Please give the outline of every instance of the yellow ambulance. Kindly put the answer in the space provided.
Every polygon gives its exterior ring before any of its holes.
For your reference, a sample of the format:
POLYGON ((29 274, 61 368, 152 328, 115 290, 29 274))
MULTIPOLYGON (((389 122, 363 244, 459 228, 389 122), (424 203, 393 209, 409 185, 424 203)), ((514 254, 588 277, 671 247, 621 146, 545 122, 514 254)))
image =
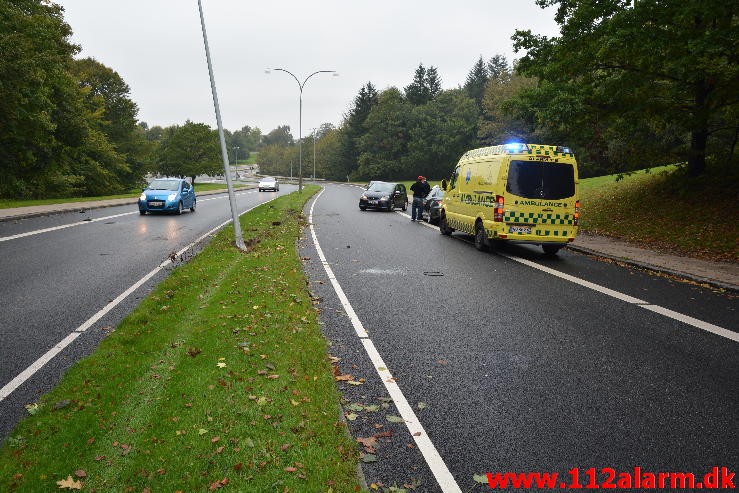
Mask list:
POLYGON ((440 226, 441 234, 448 235, 457 230, 474 236, 476 248, 486 250, 491 244, 506 241, 541 245, 546 254, 555 254, 561 248, 576 238, 580 213, 578 169, 574 155, 568 147, 533 144, 514 143, 470 150, 461 157, 449 181, 441 183, 446 192, 441 207, 440 226))

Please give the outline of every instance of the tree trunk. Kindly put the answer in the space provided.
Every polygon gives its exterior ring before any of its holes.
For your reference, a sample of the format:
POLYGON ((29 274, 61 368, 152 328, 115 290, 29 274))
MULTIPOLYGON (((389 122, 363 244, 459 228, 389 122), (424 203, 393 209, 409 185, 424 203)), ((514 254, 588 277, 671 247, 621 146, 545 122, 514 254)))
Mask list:
POLYGON ((696 177, 702 174, 705 170, 706 165, 705 156, 708 137, 708 116, 707 101, 712 85, 707 81, 702 81, 695 86, 693 122, 691 133, 691 137, 690 148, 688 154, 688 176, 692 177, 696 177))
POLYGON ((193 175, 191 177, 191 185, 195 186, 195 181, 196 177, 197 176, 193 175))
POLYGON ((706 145, 708 136, 708 133, 704 127, 703 129, 697 129, 692 131, 690 149, 688 155, 688 176, 692 177, 696 177, 702 174, 705 170, 706 165, 705 156, 706 145))

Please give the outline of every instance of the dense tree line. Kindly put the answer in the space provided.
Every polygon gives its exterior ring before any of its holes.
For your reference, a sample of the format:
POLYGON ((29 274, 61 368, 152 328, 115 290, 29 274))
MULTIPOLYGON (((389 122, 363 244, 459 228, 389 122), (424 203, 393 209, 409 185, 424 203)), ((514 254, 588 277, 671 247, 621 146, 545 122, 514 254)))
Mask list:
MULTIPOLYGON (((141 185, 147 172, 193 177, 202 173, 223 173, 217 133, 206 125, 191 122, 164 128, 137 121, 138 107, 130 98, 130 88, 114 70, 91 58, 75 59, 80 48, 70 42, 72 31, 64 21, 62 8, 54 4, 35 0, 8 0, 0 3, 0 97, 0 197, 21 198, 103 195, 131 191, 141 185)), ((233 133, 226 131, 226 140, 234 158, 246 159, 261 143, 262 137, 260 129, 246 126, 233 133)))
MULTIPOLYGON (((622 172, 659 164, 686 162, 690 176, 699 176, 710 162, 733 164, 739 133, 739 30, 736 2, 721 0, 686 0, 679 2, 616 0, 593 2, 562 0, 535 0, 542 7, 556 6, 560 36, 548 38, 528 31, 517 31, 513 38, 515 50, 525 50, 525 55, 513 65, 501 55, 475 60, 462 86, 444 90, 436 67, 419 64, 404 88, 391 87, 378 91, 371 81, 362 86, 338 127, 327 124, 303 138, 303 177, 313 174, 313 151, 315 147, 317 176, 336 180, 409 179, 421 174, 436 178, 446 176, 466 149, 512 141, 568 145, 576 151, 583 176, 622 172)), ((7 0, 0 4, 0 149, 0 197, 25 198, 70 195, 99 195, 130 190, 140 185, 148 172, 195 178, 200 173, 220 174, 222 166, 217 132, 204 124, 190 121, 164 128, 137 121, 138 106, 130 99, 128 86, 114 70, 91 58, 75 60, 80 48, 70 42, 71 31, 59 6, 38 0, 7 0)), ((258 150, 262 173, 297 176, 300 152, 289 126, 279 126, 263 136, 259 128, 246 126, 234 132, 225 131, 230 162, 239 162, 258 150)))
POLYGON ((401 90, 393 87, 378 92, 371 82, 361 88, 339 128, 325 135, 328 155, 320 159, 322 176, 338 180, 409 179, 420 173, 436 177, 445 176, 465 149, 515 140, 568 145, 578 154, 582 177, 624 172, 659 164, 686 163, 689 176, 701 175, 709 162, 733 166, 739 137, 739 27, 736 2, 717 0, 688 0, 680 2, 617 0, 602 2, 535 0, 542 7, 556 6, 561 36, 550 38, 519 30, 513 37, 515 50, 527 50, 513 68, 502 55, 475 61, 461 89, 442 90, 436 68, 419 65, 410 84, 401 90))

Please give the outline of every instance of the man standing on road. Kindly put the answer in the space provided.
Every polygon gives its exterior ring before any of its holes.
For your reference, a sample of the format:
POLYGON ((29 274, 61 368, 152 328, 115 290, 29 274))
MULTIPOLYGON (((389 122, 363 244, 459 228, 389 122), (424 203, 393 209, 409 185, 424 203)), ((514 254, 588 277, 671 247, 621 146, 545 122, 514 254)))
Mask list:
POLYGON ((417 220, 422 222, 423 201, 430 191, 430 187, 423 176, 418 176, 417 181, 409 188, 413 193, 412 215, 411 221, 414 222, 417 220))

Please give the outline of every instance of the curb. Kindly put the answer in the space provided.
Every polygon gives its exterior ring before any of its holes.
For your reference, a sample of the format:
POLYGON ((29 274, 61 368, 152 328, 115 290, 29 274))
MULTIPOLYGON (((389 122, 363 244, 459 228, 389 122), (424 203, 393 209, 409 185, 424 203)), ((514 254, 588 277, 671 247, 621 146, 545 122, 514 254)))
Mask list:
POLYGON ((724 283, 720 281, 666 268, 630 259, 619 257, 576 245, 571 244, 566 247, 574 251, 588 255, 606 258, 635 267, 654 272, 667 274, 675 277, 721 289, 735 293, 739 292, 739 287, 731 284, 724 283))

